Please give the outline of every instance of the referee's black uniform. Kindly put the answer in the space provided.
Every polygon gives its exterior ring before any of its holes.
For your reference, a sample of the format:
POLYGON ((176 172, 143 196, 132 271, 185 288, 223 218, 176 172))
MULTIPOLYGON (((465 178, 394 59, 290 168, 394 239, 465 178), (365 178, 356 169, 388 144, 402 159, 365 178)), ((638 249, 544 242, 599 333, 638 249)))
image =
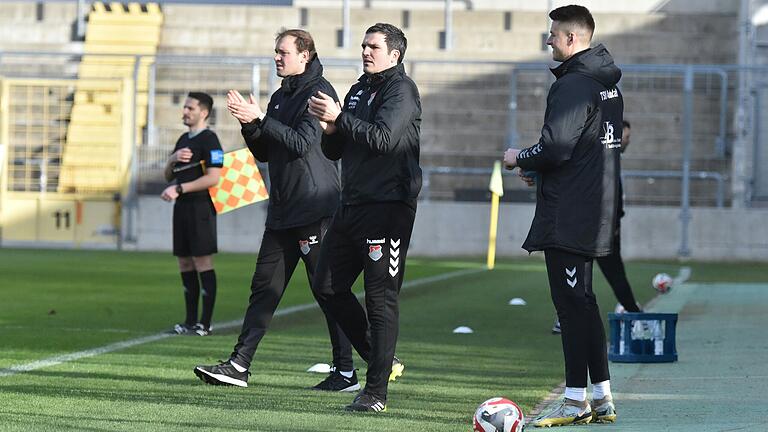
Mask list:
MULTIPOLYGON (((207 189, 200 191, 182 193, 175 201, 173 213, 173 255, 180 257, 202 257, 217 253, 217 227, 216 212, 207 189)), ((175 184, 189 183, 203 176, 206 168, 221 168, 223 163, 223 150, 216 134, 209 129, 204 129, 196 134, 184 133, 177 141, 172 153, 184 148, 189 148, 193 154, 188 163, 177 162, 173 170, 175 184)), ((193 270, 180 273, 185 289, 186 318, 185 323, 186 328, 192 328, 197 321, 198 300, 200 287, 198 283, 198 272, 193 270)), ((212 317, 216 296, 216 279, 214 269, 199 272, 203 293, 203 305, 200 320, 204 330, 210 330, 212 317)))
MULTIPOLYGON (((183 193, 175 200, 173 216, 173 255, 180 257, 194 257, 210 255, 217 252, 216 219, 216 213, 207 189, 202 191, 183 193)), ((191 182, 204 175, 206 168, 221 168, 223 163, 223 151, 216 134, 208 128, 191 137, 189 133, 184 133, 177 141, 172 153, 184 148, 189 148, 192 152, 192 157, 188 163, 177 163, 173 171, 176 184, 191 182)))
POLYGON ((366 386, 359 396, 365 394, 376 397, 382 404, 386 404, 387 386, 398 335, 398 294, 404 278, 405 263, 416 211, 416 200, 421 187, 421 169, 419 165, 421 110, 420 97, 415 83, 406 75, 402 63, 381 72, 362 76, 346 95, 341 114, 335 120, 336 132, 323 138, 323 151, 328 158, 342 161, 342 205, 334 216, 322 247, 314 284, 319 284, 330 275, 333 285, 322 291, 335 317, 362 358, 368 362, 366 386), (361 272, 364 272, 365 308, 360 304, 350 288, 361 272))
MULTIPOLYGON (((283 78, 281 87, 271 97, 265 119, 242 125, 242 133, 250 150, 259 161, 269 162, 270 194, 266 226, 251 284, 251 293, 241 332, 230 358, 235 364, 249 369, 258 344, 265 334, 281 298, 300 259, 304 261, 308 279, 312 281, 323 238, 331 217, 339 204, 340 185, 338 170, 333 162, 324 157, 320 146, 322 131, 317 120, 307 112, 308 98, 318 90, 337 98, 332 86, 322 75, 324 69, 316 56, 307 66, 304 73, 283 78)), ((320 304, 325 313, 332 346, 334 367, 341 371, 353 371, 351 345, 321 302, 320 304)), ((316 298, 317 285, 312 283, 312 291, 316 298)), ((331 282, 327 279, 316 283, 321 285, 331 282)))

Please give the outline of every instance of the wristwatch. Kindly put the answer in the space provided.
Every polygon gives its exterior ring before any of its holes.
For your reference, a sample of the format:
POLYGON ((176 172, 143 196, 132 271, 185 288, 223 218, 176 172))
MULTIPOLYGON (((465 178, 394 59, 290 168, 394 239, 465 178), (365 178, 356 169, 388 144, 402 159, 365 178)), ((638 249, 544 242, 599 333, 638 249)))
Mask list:
POLYGON ((177 183, 175 189, 176 192, 179 196, 183 194, 183 189, 180 183, 177 183))

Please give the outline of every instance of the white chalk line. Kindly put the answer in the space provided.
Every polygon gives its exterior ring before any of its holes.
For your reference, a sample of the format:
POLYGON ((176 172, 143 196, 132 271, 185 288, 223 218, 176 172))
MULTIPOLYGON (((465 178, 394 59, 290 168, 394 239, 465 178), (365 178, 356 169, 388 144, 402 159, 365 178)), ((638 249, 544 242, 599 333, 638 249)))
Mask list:
MULTIPOLYGON (((74 361, 85 358, 92 357, 164 339, 176 335, 166 332, 115 343, 96 348, 52 357, 24 364, 16 365, 0 370, 0 377, 5 377, 74 361)), ((401 291, 458 277, 488 271, 484 268, 472 268, 409 281, 403 284, 401 291)), ((289 315, 295 313, 318 308, 317 302, 313 302, 289 307, 278 310, 274 315, 275 317, 289 315)), ((216 329, 221 330, 242 326, 242 319, 216 323, 216 329)), ((360 293, 358 299, 364 296, 360 293)))

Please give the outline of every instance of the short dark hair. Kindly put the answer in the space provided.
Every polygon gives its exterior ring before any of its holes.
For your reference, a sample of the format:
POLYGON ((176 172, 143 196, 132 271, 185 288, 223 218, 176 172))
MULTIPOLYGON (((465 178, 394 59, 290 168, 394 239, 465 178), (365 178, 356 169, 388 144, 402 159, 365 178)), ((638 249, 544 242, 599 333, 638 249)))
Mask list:
POLYGON ((567 5, 553 10, 549 13, 549 17, 554 21, 577 25, 578 26, 589 30, 590 40, 594 33, 595 27, 595 23, 592 15, 587 8, 579 5, 567 5))
POLYGON ((295 45, 298 52, 308 51, 310 60, 314 59, 316 55, 316 50, 314 41, 310 33, 301 29, 289 29, 287 30, 283 30, 278 33, 275 39, 276 43, 284 37, 287 36, 291 36, 295 37, 295 45))
POLYGON ((623 128, 626 128, 631 129, 631 126, 629 121, 625 120, 623 120, 623 128))
POLYGON ((389 54, 394 50, 398 50, 400 54, 398 59, 398 63, 401 63, 404 59, 407 47, 407 39, 401 29, 393 25, 385 23, 377 23, 366 30, 366 34, 375 33, 380 33, 384 35, 389 54))
POLYGON ((212 112, 213 103, 213 98, 206 93, 202 92, 189 92, 187 97, 195 99, 198 101, 200 106, 208 111, 208 116, 206 116, 206 119, 211 116, 212 112))

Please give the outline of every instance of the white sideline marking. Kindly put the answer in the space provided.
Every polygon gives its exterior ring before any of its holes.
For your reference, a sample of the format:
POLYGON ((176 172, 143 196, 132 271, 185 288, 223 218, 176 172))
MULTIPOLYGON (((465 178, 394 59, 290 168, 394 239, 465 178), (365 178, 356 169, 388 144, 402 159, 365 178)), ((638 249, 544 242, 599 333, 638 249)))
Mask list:
MULTIPOLYGON (((93 349, 61 355, 25 364, 17 365, 0 370, 0 377, 11 376, 16 374, 35 370, 112 352, 131 347, 164 339, 176 335, 168 333, 162 333, 111 344, 93 349)), ((410 281, 404 283, 400 291, 412 288, 466 275, 487 271, 484 267, 457 271, 410 281)), ((285 308, 277 311, 273 316, 282 316, 320 307, 315 302, 285 308)), ((226 329, 243 325, 241 319, 216 324, 216 329, 226 329)), ((361 298, 364 294, 360 294, 357 298, 361 298)))
MULTIPOLYGON (((108 333, 130 333, 133 331, 126 329, 113 329, 109 328, 95 329, 82 328, 66 327, 59 327, 57 331, 77 332, 108 333)), ((32 329, 39 330, 39 327, 29 326, 16 325, 8 326, 4 325, 0 325, 0 330, 23 330, 32 329)))

